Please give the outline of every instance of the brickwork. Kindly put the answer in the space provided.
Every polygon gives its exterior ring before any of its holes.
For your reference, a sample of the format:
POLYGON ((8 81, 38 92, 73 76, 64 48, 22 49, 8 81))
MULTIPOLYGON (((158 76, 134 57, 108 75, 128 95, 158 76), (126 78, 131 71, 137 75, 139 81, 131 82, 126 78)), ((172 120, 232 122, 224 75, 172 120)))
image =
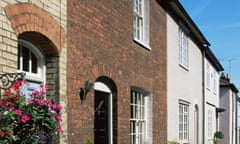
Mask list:
POLYGON ((130 143, 130 121, 130 86, 140 86, 146 88, 152 92, 153 96, 153 143, 158 144, 162 144, 167 142, 167 126, 166 75, 166 14, 157 1, 150 0, 150 44, 151 50, 147 50, 133 41, 133 9, 132 1, 114 1, 102 0, 97 2, 92 0, 69 0, 67 5, 68 23, 68 56, 67 85, 68 101, 69 105, 68 120, 69 143, 73 144, 86 143, 87 139, 93 139, 94 135, 93 131, 94 123, 94 91, 89 93, 85 102, 81 103, 78 92, 80 87, 83 87, 86 80, 95 80, 101 76, 105 76, 113 80, 117 87, 117 138, 117 144, 126 144, 130 143))
POLYGON ((47 81, 50 85, 50 93, 56 95, 58 100, 64 107, 63 120, 63 124, 64 136, 61 137, 61 143, 67 143, 67 118, 66 112, 67 108, 66 87, 66 76, 67 46, 66 33, 67 27, 66 8, 67 0, 1 0, 0 3, 0 73, 17 72, 17 48, 18 38, 22 38, 32 43, 41 48, 46 56, 47 68, 47 81))

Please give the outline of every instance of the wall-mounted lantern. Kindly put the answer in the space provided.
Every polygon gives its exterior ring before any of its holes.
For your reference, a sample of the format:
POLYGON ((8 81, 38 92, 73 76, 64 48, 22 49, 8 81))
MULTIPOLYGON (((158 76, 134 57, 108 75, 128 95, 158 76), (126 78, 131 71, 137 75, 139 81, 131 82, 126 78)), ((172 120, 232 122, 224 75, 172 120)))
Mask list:
POLYGON ((92 89, 94 82, 93 84, 92 80, 87 80, 85 83, 85 84, 84 88, 80 88, 79 94, 80 96, 81 101, 87 100, 86 99, 87 95, 92 89))

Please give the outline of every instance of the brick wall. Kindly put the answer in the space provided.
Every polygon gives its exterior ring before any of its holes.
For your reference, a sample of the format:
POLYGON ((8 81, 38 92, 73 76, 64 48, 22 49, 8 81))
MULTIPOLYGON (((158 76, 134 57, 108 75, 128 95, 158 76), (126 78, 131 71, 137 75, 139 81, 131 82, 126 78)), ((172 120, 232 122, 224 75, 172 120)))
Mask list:
POLYGON ((151 50, 147 50, 133 41, 133 9, 132 1, 116 1, 102 0, 97 2, 92 0, 68 0, 67 10, 68 48, 67 92, 69 105, 68 120, 69 143, 74 144, 85 143, 88 138, 93 139, 94 109, 94 91, 89 93, 85 102, 81 103, 78 92, 80 87, 83 87, 86 80, 90 79, 94 81, 101 76, 105 76, 113 80, 117 88, 117 112, 118 116, 117 133, 117 144, 123 144, 130 143, 130 125, 129 121, 130 117, 130 86, 139 86, 144 87, 151 91, 153 95, 153 143, 166 143, 167 139, 167 118, 166 85, 166 16, 164 11, 156 1, 150 0, 150 44, 151 50))

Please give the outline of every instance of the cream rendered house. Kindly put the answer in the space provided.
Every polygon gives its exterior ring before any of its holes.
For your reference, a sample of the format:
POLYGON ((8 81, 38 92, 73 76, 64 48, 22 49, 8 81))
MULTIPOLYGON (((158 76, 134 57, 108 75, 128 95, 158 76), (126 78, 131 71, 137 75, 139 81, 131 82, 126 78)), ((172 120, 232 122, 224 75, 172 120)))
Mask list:
POLYGON ((219 114, 224 110, 220 107, 219 102, 219 78, 220 80, 219 72, 223 70, 222 66, 209 48, 206 48, 203 54, 204 56, 204 78, 205 76, 204 85, 203 105, 204 116, 203 126, 204 124, 204 139, 206 144, 214 143, 213 142, 214 133, 219 130, 219 118, 218 120, 219 114))
POLYGON ((215 82, 219 79, 218 71, 223 69, 210 49, 207 47, 211 46, 204 36, 182 6, 177 0, 173 0, 168 3, 167 14, 167 87, 168 121, 168 141, 176 140, 181 144, 202 144, 208 142, 207 120, 206 111, 211 110, 212 114, 211 125, 212 134, 216 129, 217 122, 215 116, 216 108, 218 108, 218 82, 215 82), (205 90, 205 71, 206 63, 208 63, 214 73, 214 82, 215 94, 210 93, 205 90), (207 103, 214 107, 208 107, 207 103))

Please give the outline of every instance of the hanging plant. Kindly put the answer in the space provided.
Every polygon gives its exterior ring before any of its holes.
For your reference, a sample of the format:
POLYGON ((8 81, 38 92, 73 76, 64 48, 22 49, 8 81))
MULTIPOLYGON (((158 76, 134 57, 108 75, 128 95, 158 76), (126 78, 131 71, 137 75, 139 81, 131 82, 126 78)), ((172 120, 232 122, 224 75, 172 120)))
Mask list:
POLYGON ((6 90, 4 94, 0 99, 0 143, 3 144, 47 144, 56 143, 58 140, 58 135, 62 133, 62 129, 60 123, 62 120, 60 111, 61 113, 62 106, 59 104, 54 104, 52 100, 45 99, 46 92, 49 86, 44 85, 40 85, 40 91, 33 91, 31 98, 26 100, 25 96, 20 95, 20 88, 23 82, 21 81, 16 81, 13 85, 11 89, 6 90))

